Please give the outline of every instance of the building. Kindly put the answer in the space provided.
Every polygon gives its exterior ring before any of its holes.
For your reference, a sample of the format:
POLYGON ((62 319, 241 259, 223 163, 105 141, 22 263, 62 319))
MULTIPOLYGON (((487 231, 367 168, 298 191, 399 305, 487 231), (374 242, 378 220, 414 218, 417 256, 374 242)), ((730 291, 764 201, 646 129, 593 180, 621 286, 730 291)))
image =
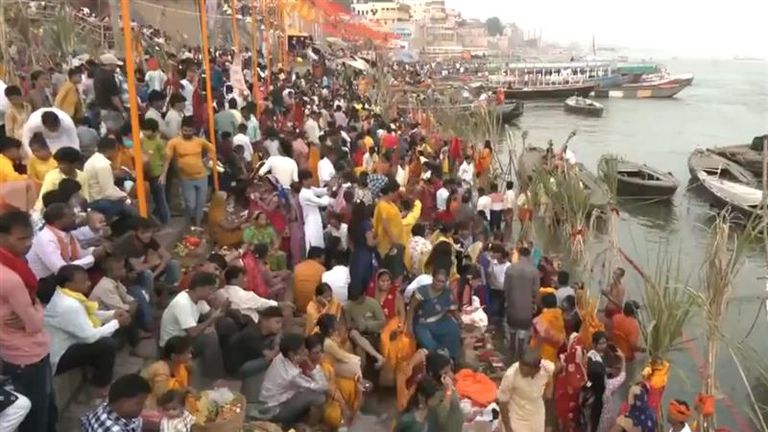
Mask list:
POLYGON ((353 0, 351 7, 353 13, 362 19, 376 23, 386 29, 390 29, 398 23, 411 22, 411 10, 408 5, 400 2, 393 1, 377 2, 366 0, 353 0))

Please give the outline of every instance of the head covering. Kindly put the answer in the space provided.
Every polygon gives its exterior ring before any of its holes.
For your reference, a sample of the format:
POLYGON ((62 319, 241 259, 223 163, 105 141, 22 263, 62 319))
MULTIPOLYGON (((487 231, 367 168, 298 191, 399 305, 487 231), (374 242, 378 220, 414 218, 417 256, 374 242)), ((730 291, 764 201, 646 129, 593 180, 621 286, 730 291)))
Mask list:
POLYGON ((101 64, 104 65, 112 65, 119 66, 123 64, 120 60, 116 59, 118 58, 113 55, 108 53, 101 55, 99 59, 101 64))
POLYGON ((691 413, 690 407, 686 403, 682 401, 677 400, 673 400, 669 402, 668 411, 668 415, 671 420, 678 422, 687 422, 690 417, 691 413))

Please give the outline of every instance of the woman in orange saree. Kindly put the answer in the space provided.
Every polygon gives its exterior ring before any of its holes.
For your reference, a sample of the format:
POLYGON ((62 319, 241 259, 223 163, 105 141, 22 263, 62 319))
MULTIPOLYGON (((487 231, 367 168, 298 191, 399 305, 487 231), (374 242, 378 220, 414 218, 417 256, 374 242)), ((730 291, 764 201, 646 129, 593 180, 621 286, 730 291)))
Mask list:
MULTIPOLYGON (((161 358, 143 369, 141 374, 150 384, 151 392, 146 401, 144 410, 141 415, 145 423, 159 423, 162 418, 162 414, 157 405, 157 399, 169 390, 184 390, 189 389, 189 364, 192 358, 192 343, 189 338, 177 336, 169 339, 162 350, 161 358)), ((194 397, 190 394, 186 401, 186 408, 193 412, 197 410, 194 397)))
POLYGON ((541 298, 542 310, 538 317, 534 318, 533 323, 533 329, 531 341, 531 347, 540 349, 542 359, 548 360, 555 363, 557 359, 557 355, 560 348, 566 339, 564 322, 562 312, 557 305, 557 299, 554 294, 548 293, 541 298))
POLYGON ((380 303, 386 319, 388 320, 380 335, 381 354, 385 357, 385 368, 382 372, 382 375, 391 377, 399 364, 408 360, 416 350, 416 343, 412 336, 404 332, 406 315, 404 302, 397 285, 392 283, 392 277, 388 270, 383 269, 376 274, 376 288, 374 294, 375 299, 380 303))
POLYGON ((426 359, 428 351, 424 349, 418 349, 407 362, 400 363, 397 368, 395 376, 396 386, 396 398, 398 411, 401 412, 407 408, 409 401, 417 389, 417 385, 426 371, 426 359))
POLYGON ((310 335, 316 332, 317 328, 317 321, 320 316, 324 314, 332 315, 339 319, 342 313, 342 306, 340 302, 333 297, 333 293, 331 287, 326 283, 320 283, 315 290, 315 298, 308 303, 306 311, 305 335, 310 335))
POLYGON ((358 388, 354 380, 337 376, 332 363, 326 357, 323 350, 323 338, 317 333, 306 338, 306 347, 308 351, 309 369, 314 370, 317 366, 324 373, 329 385, 327 401, 324 408, 323 421, 329 428, 336 430, 345 424, 350 424, 360 407, 362 400, 358 395, 358 388))

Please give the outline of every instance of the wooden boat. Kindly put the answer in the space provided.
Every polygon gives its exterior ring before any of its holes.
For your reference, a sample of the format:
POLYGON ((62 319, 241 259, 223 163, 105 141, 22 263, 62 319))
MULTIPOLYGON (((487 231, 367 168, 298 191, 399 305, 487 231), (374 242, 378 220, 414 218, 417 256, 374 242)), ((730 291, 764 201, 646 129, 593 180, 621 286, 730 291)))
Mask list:
POLYGON ((621 159, 617 161, 616 195, 620 197, 672 197, 678 188, 679 183, 675 177, 670 173, 666 173, 646 165, 621 159))
POLYGON ((511 87, 505 88, 505 100, 522 100, 545 99, 565 99, 574 95, 584 97, 589 96, 595 89, 597 85, 593 82, 587 82, 589 83, 557 85, 550 85, 526 87, 511 87))
MULTIPOLYGON (((575 163, 572 168, 572 172, 577 175, 582 185, 590 194, 590 204, 592 208, 599 209, 605 208, 609 204, 610 198, 610 192, 607 187, 595 174, 590 171, 581 163, 575 163)), ((518 160, 519 181, 524 184, 527 183, 527 176, 544 167, 545 161, 546 150, 540 147, 532 147, 525 148, 518 160)))
POLYGON ((572 96, 564 101, 564 109, 566 112, 590 116, 599 117, 603 116, 604 107, 603 105, 586 98, 576 96, 572 96))
POLYGON ((524 103, 520 101, 514 101, 510 103, 506 103, 500 107, 497 108, 500 114, 502 124, 509 124, 511 123, 523 115, 524 111, 524 103))
POLYGON ((689 157, 688 162, 689 171, 693 179, 700 181, 700 177, 701 173, 721 179, 742 184, 753 187, 757 185, 757 181, 754 175, 743 167, 736 163, 718 155, 709 150, 701 149, 695 149, 689 157))
POLYGON ((700 171, 698 177, 701 185, 712 195, 716 198, 719 203, 727 207, 731 207, 746 213, 752 213, 758 210, 763 199, 763 190, 756 187, 742 183, 721 178, 716 174, 710 174, 705 171, 700 171))
POLYGON ((636 83, 629 83, 613 88, 597 89, 594 93, 594 97, 609 98, 669 98, 673 97, 692 84, 694 78, 692 74, 688 74, 681 76, 674 76, 654 81, 643 81, 636 83))
POLYGON ((755 137, 752 144, 745 144, 717 147, 711 148, 712 152, 736 163, 742 166, 758 177, 762 176, 763 167, 762 144, 763 137, 755 137))

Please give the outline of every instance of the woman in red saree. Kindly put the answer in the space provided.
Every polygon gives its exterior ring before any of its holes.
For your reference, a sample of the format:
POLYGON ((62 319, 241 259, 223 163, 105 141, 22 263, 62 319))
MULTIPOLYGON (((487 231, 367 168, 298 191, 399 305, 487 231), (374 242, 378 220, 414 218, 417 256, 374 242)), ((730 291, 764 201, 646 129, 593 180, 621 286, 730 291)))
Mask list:
POLYGON ((383 269, 378 271, 374 280, 375 288, 372 296, 381 304, 387 322, 380 335, 381 352, 385 359, 385 366, 381 376, 388 378, 392 379, 394 372, 401 363, 408 361, 416 350, 416 343, 412 336, 404 332, 406 319, 405 304, 397 284, 393 283, 391 273, 387 270, 383 269))
POLYGON ((559 356, 563 367, 555 378, 554 385, 554 396, 556 413, 560 424, 560 432, 579 432, 578 424, 579 414, 579 397, 582 386, 586 383, 586 373, 584 367, 586 356, 581 338, 576 332, 570 336, 566 352, 559 356))
POLYGON ((251 195, 251 204, 248 212, 252 215, 259 211, 265 212, 270 224, 281 239, 280 244, 280 248, 283 252, 290 253, 290 239, 288 229, 288 216, 289 212, 285 209, 290 205, 287 203, 289 199, 289 191, 281 187, 278 180, 272 175, 266 175, 266 182, 262 183, 257 193, 251 195))

